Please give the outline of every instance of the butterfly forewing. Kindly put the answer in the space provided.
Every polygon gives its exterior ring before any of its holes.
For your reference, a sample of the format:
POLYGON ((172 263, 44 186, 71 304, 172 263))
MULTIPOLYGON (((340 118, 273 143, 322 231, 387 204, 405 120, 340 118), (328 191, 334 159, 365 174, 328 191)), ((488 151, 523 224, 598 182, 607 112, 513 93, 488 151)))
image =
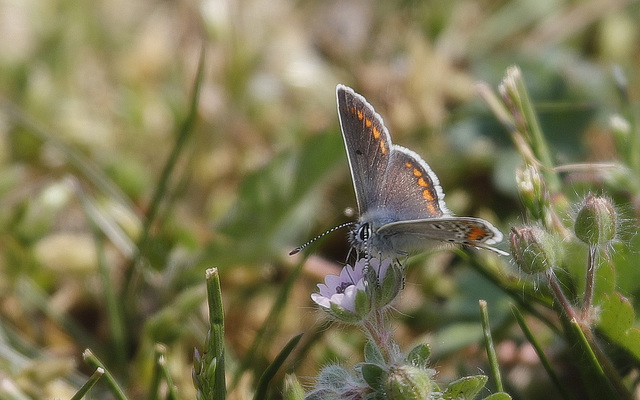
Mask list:
POLYGON ((338 85, 336 90, 339 116, 353 182, 360 214, 366 213, 368 209, 378 207, 384 194, 383 181, 391 150, 391 143, 390 136, 383 123, 382 119, 366 101, 361 95, 357 94, 351 89, 342 85, 338 85))

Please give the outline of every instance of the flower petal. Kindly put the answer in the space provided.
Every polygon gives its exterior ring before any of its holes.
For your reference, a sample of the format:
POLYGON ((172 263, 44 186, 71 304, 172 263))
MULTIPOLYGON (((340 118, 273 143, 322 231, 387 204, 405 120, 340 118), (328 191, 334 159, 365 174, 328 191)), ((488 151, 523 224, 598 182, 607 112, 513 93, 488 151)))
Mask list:
POLYGON ((328 298, 334 293, 335 293, 335 288, 332 288, 327 285, 323 284, 317 284, 320 294, 321 295, 328 298))
POLYGON ((355 285, 352 285, 345 289, 342 299, 341 297, 339 302, 333 300, 335 296, 338 301, 337 296, 339 295, 332 296, 332 301, 343 308, 351 312, 355 312, 355 299, 357 290, 355 285))
POLYGON ((341 286, 343 281, 342 277, 341 276, 333 275, 329 275, 325 276, 325 284, 331 291, 331 293, 335 293, 336 288, 341 286))
POLYGON ((330 299, 321 295, 316 293, 312 293, 311 295, 311 299, 317 304, 322 307, 325 308, 329 309, 330 307, 330 299))

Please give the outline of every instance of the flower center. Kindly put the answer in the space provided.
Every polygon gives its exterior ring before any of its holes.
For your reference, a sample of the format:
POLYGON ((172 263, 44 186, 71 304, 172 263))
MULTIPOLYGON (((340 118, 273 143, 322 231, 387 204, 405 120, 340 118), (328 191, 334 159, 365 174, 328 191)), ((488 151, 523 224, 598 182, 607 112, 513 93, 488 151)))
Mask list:
POLYGON ((353 285, 353 283, 349 282, 343 282, 338 286, 336 288, 336 293, 339 294, 344 293, 345 290, 349 287, 353 285))

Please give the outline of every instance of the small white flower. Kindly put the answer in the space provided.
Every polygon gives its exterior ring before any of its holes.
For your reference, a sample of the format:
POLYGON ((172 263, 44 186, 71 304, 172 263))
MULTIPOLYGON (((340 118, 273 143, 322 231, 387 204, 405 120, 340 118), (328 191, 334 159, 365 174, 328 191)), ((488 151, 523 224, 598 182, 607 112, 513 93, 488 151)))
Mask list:
POLYGON ((312 300, 322 307, 327 309, 331 309, 331 304, 353 313, 356 313, 356 296, 358 291, 365 292, 365 286, 364 269, 366 265, 366 260, 362 259, 356 263, 355 269, 348 265, 343 268, 339 276, 335 275, 327 275, 325 278, 325 283, 317 285, 320 293, 315 293, 311 294, 312 300))
POLYGON ((346 265, 342 270, 339 276, 335 275, 326 275, 324 284, 318 284, 319 293, 312 293, 311 298, 336 320, 348 323, 360 323, 369 316, 370 312, 374 310, 381 310, 392 302, 401 289, 404 277, 402 269, 394 266, 395 264, 389 259, 380 260, 376 258, 361 258, 353 267, 346 265))

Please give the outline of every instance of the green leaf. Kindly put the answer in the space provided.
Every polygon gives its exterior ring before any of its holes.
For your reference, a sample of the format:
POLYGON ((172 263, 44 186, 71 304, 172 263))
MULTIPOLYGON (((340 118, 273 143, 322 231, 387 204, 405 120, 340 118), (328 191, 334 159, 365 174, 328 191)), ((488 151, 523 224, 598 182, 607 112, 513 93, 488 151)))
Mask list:
POLYGON ((425 344, 420 344, 412 349, 408 355, 407 360, 411 365, 416 366, 426 367, 428 363, 428 359, 430 355, 431 351, 429 345, 425 344))
POLYGON ((640 359, 640 330, 634 327, 635 315, 634 309, 628 299, 619 293, 614 293, 611 295, 604 295, 600 304, 601 310, 598 328, 609 338, 626 349, 638 359, 640 359))
POLYGON ((483 400, 510 400, 512 399, 510 395, 506 393, 502 392, 498 392, 500 393, 495 393, 489 396, 484 398, 483 400))
MULTIPOLYGON (((615 267, 617 276, 617 289, 623 293, 628 294, 640 291, 640 268, 636 268, 640 263, 640 253, 636 250, 640 248, 640 235, 635 235, 627 240, 623 239, 625 243, 613 244, 612 263, 615 267)), ((635 232, 635 229, 628 230, 635 232)))
POLYGON ((363 318, 357 314, 347 310, 342 307, 337 305, 334 303, 330 303, 330 309, 328 310, 329 314, 337 320, 344 323, 359 323, 363 318))
POLYGON ((360 365, 363 378, 372 389, 379 389, 382 383, 382 379, 386 372, 383 368, 376 364, 370 363, 362 363, 360 365))
POLYGON ((443 394, 443 398, 449 400, 457 400, 461 399, 470 400, 474 398, 484 386, 489 378, 483 375, 474 376, 464 377, 455 381, 450 384, 443 394))
POLYGON ((368 341, 365 345, 364 352, 364 358, 366 363, 372 363, 380 365, 384 365, 385 361, 383 356, 378 346, 376 346, 372 341, 368 341))
POLYGON ((360 290, 356 290, 355 303, 355 312, 362 320, 370 313, 372 305, 371 303, 371 299, 368 294, 364 291, 360 290))

